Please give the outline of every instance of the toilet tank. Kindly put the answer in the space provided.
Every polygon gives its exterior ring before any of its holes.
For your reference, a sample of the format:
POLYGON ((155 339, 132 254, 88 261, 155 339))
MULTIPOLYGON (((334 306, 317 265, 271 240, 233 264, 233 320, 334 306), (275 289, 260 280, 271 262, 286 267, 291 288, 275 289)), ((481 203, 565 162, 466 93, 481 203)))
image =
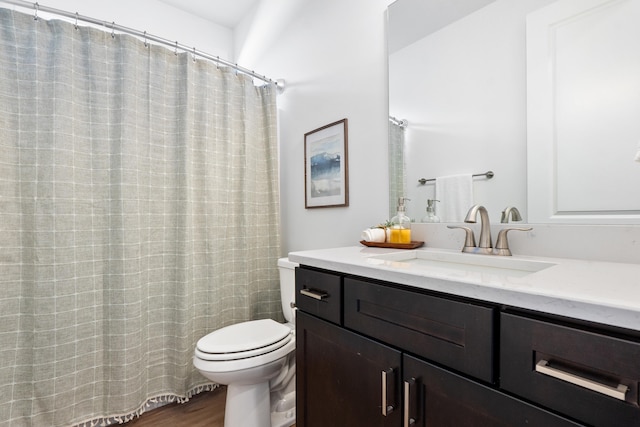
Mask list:
POLYGON ((288 260, 288 258, 280 258, 278 261, 279 274, 280 278, 280 284, 282 308, 285 319, 289 322, 293 322, 293 309, 291 305, 295 302, 295 269, 299 264, 288 260))

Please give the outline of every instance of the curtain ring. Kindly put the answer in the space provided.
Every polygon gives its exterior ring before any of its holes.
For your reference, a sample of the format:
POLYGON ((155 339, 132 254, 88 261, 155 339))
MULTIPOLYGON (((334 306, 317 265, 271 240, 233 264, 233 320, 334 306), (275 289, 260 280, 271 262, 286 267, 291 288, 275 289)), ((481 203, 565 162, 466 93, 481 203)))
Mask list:
POLYGON ((193 61, 195 64, 196 60, 196 49, 197 48, 193 47, 193 61))
POLYGON ((220 59, 219 55, 217 57, 216 66, 217 70, 221 69, 219 67, 220 63, 220 59))
POLYGON ((112 30, 111 34, 112 38, 115 38, 115 23, 116 22, 112 21, 112 30))
POLYGON ((145 29, 144 34, 144 44, 145 48, 148 47, 147 36, 147 32, 145 29))
POLYGON ((39 5, 37 1, 34 5, 35 10, 34 17, 34 21, 38 21, 38 15, 39 5))
POLYGON ((174 53, 177 57, 178 53, 178 41, 176 41, 175 44, 175 49, 174 53))
POLYGON ((78 30, 78 20, 79 16, 77 11, 75 14, 75 25, 74 23, 75 30, 78 30))

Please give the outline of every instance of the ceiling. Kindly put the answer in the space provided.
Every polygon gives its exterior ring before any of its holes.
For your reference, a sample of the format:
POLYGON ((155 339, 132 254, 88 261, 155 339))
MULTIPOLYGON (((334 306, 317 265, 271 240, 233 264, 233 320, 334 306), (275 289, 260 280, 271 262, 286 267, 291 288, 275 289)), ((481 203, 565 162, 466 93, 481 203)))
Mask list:
POLYGON ((158 0, 164 3, 191 14, 199 16, 207 20, 231 29, 235 28, 242 19, 260 0, 158 0))

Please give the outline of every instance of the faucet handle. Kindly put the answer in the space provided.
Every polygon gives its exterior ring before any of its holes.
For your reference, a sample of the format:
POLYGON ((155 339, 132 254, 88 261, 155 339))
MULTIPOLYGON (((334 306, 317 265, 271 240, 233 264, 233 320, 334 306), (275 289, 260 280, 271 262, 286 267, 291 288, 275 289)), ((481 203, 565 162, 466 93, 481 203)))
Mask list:
POLYGON ((465 231, 465 240, 462 252, 474 252, 476 249, 476 243, 474 234, 472 229, 468 227, 462 226, 456 226, 448 225, 447 228, 452 229, 461 229, 465 231))
POLYGON ((508 231, 530 231, 534 228, 529 227, 525 228, 517 227, 512 228, 505 228, 500 230, 497 238, 495 247, 494 251, 494 255, 511 256, 512 254, 509 247, 507 236, 508 231))

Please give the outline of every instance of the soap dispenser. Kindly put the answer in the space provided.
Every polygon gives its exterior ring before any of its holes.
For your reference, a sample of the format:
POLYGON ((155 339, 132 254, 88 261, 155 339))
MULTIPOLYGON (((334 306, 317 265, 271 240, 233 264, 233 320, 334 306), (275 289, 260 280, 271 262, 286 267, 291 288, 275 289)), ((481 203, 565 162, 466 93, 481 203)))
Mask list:
POLYGON ((435 223, 440 222, 440 218, 435 214, 435 202, 439 202, 439 200, 429 199, 427 201, 426 215, 423 217, 422 222, 427 223, 435 223))
POLYGON ((397 213, 398 214, 391 219, 392 224, 390 232, 390 243, 411 243, 411 219, 405 215, 405 201, 411 200, 407 198, 401 197, 398 200, 397 213))

